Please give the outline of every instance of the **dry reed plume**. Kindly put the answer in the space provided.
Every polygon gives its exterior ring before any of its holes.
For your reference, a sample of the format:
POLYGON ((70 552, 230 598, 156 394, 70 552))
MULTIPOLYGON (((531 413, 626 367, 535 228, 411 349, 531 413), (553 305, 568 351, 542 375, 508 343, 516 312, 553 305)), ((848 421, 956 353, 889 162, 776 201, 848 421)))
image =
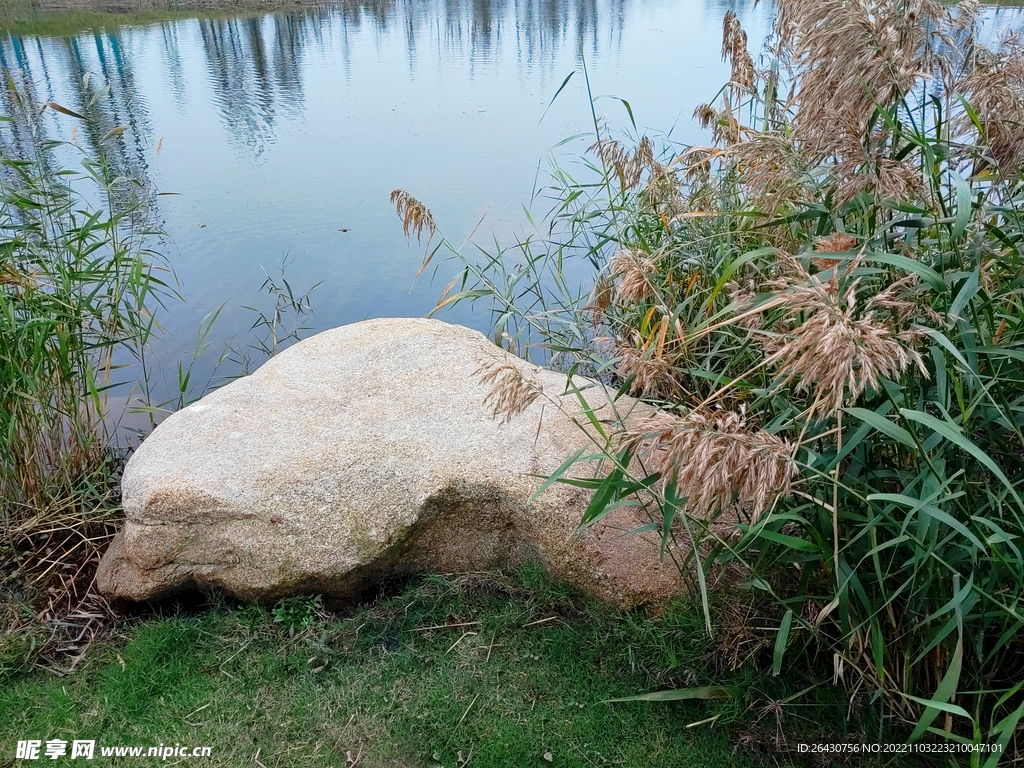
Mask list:
POLYGON ((33 284, 32 280, 29 276, 18 270, 10 264, 3 264, 0 268, 0 285, 12 285, 20 288, 24 288, 33 284))
POLYGON ((648 255, 635 249, 619 251, 612 259, 610 263, 610 274, 618 280, 615 291, 617 298, 621 301, 629 303, 638 303, 655 296, 655 289, 652 279, 657 271, 655 260, 648 255))
POLYGON ((935 54, 936 41, 945 40, 939 26, 949 17, 936 0, 782 0, 776 27, 780 50, 786 54, 791 69, 800 73, 790 101, 795 112, 791 136, 810 166, 830 159, 837 200, 844 203, 865 191, 874 191, 884 198, 899 200, 924 199, 928 193, 921 171, 911 155, 898 160, 888 155, 886 131, 871 128, 879 105, 896 104, 922 80, 932 74, 941 58, 935 54))
POLYGON ((792 444, 764 430, 748 426, 743 413, 695 411, 681 417, 665 412, 658 413, 639 422, 624 433, 624 437, 664 480, 675 484, 679 496, 685 498, 688 514, 707 519, 735 504, 755 521, 780 498, 789 495, 796 473, 792 444))
POLYGON ((688 210, 683 196, 678 171, 670 165, 664 165, 653 160, 649 167, 648 180, 641 194, 642 203, 670 219, 688 210))
POLYGON ((773 215, 785 204, 791 201, 805 199, 808 195, 805 172, 803 167, 805 162, 791 137, 769 134, 759 134, 729 145, 724 154, 735 162, 742 174, 751 203, 766 215, 773 215))
POLYGON ((586 150, 597 155, 605 167, 613 171, 620 182, 621 190, 625 192, 634 188, 640 183, 644 171, 652 169, 656 166, 653 154, 653 143, 645 136, 631 154, 619 142, 612 139, 599 139, 586 150))
POLYGON ((397 214, 402 220, 404 236, 409 237, 411 232, 420 240, 424 232, 428 233, 428 240, 433 237, 436 230, 435 220, 433 214, 425 205, 403 189, 394 189, 390 196, 390 201, 395 205, 397 214))
POLYGON ((980 142, 989 155, 974 170, 979 173, 991 161, 1006 178, 1017 178, 1024 163, 1024 49, 1016 38, 1005 41, 1003 50, 997 53, 978 48, 975 53, 973 69, 955 86, 957 93, 963 93, 976 112, 977 126, 970 115, 962 115, 956 126, 960 134, 971 134, 980 129, 980 142))
POLYGON ((713 147, 703 147, 695 146, 687 149, 680 156, 685 176, 690 182, 701 186, 705 185, 711 180, 712 168, 712 157, 721 151, 713 147))
MULTIPOLYGON (((795 391, 809 391, 813 399, 807 415, 835 415, 847 401, 854 402, 867 389, 877 390, 882 377, 897 379, 914 362, 925 377, 927 372, 920 354, 912 347, 924 333, 915 327, 896 331, 877 319, 870 307, 864 316, 857 317, 857 281, 853 282, 842 296, 836 275, 825 284, 792 262, 800 280, 789 278, 774 282, 782 290, 788 312, 788 322, 792 330, 772 357, 779 362, 780 386, 796 381, 795 391)), ((895 295, 882 291, 883 303, 895 299, 895 295)))
POLYGON ((611 169, 619 179, 622 191, 626 191, 636 185, 640 178, 640 170, 636 169, 631 161, 630 155, 617 140, 605 139, 600 139, 587 150, 597 155, 606 168, 611 169))
POLYGON ((654 156, 654 147, 653 143, 649 138, 645 136, 640 141, 630 157, 630 161, 633 167, 635 173, 642 173, 643 170, 652 170, 656 164, 654 156))
MULTIPOLYGON (((819 238, 815 243, 813 252, 821 254, 844 253, 853 250, 856 246, 856 239, 843 233, 834 233, 830 236, 819 238)), ((812 259, 813 264, 820 270, 828 270, 840 263, 839 259, 824 257, 812 259)))
POLYGON ((814 249, 816 253, 842 253, 851 251, 857 246, 857 239, 847 234, 837 232, 829 236, 820 238, 815 242, 814 249))
POLYGON ((732 85, 750 91, 754 90, 756 79, 756 73, 753 61, 747 47, 747 36, 734 12, 730 10, 725 13, 723 24, 723 38, 722 57, 723 61, 730 61, 732 69, 730 79, 732 85))
MULTIPOLYGON (((720 155, 742 174, 744 195, 750 205, 764 216, 776 216, 786 205, 811 199, 816 192, 809 171, 829 165, 828 182, 840 204, 868 191, 896 201, 925 200, 930 192, 913 153, 895 159, 889 152, 890 135, 873 120, 879 105, 897 102, 937 67, 932 38, 941 34, 934 29, 940 20, 949 18, 934 0, 781 0, 776 28, 779 49, 792 72, 800 72, 784 105, 773 98, 778 76, 757 72, 747 49, 747 37, 733 11, 726 14, 723 27, 722 57, 732 63, 731 86, 718 105, 702 104, 693 113, 700 125, 711 129, 713 143, 725 149, 720 155), (738 113, 743 111, 743 92, 756 99, 759 76, 774 93, 764 120, 766 127, 785 124, 784 115, 791 109, 795 115, 786 130, 758 130, 741 124, 738 113)), ((1011 101, 1008 83, 990 78, 969 84, 975 91, 987 86, 993 106, 988 124, 993 135, 1009 134, 1010 120, 1001 122, 994 115, 1008 109, 1011 101)), ((1001 143, 1003 156, 1016 157, 1013 142, 1008 138, 1001 143)), ((701 164, 690 166, 700 173, 701 164)))
POLYGON ((671 362, 666 356, 657 354, 657 349, 639 349, 634 345, 626 345, 620 347, 620 356, 616 371, 625 380, 633 379, 630 388, 630 394, 641 394, 645 396, 672 399, 682 397, 685 393, 671 362))
POLYGON ((666 216, 674 216, 682 210, 681 186, 672 162, 666 166, 655 159, 653 142, 645 136, 637 144, 633 152, 629 152, 616 140, 604 138, 599 139, 586 150, 597 155, 607 171, 611 172, 619 182, 621 193, 627 193, 644 183, 639 195, 643 203, 666 216))
POLYGON ((483 403, 492 407, 494 418, 502 417, 502 423, 507 423, 530 407, 544 391, 534 376, 528 376, 519 366, 507 359, 503 361, 496 359, 483 362, 473 374, 484 384, 492 386, 483 403))
POLYGON ((886 311, 890 313, 898 325, 903 326, 920 318, 935 326, 940 326, 944 324, 941 316, 924 301, 924 289, 917 275, 912 273, 895 281, 879 292, 874 294, 868 299, 866 307, 869 311, 875 309, 886 311))
POLYGON ((712 140, 715 144, 730 145, 740 141, 743 129, 735 115, 730 104, 727 100, 720 110, 709 104, 698 105, 694 112, 694 117, 701 126, 712 130, 712 140))
POLYGON ((878 104, 893 104, 911 89, 921 76, 929 73, 928 32, 945 16, 942 6, 934 0, 785 0, 779 4, 777 27, 781 49, 789 53, 792 66, 800 71, 794 128, 799 140, 826 154, 836 149, 836 127, 851 127, 853 135, 862 137, 878 104))
POLYGON ((608 275, 602 274, 596 279, 589 298, 584 310, 592 313, 593 326, 596 327, 601 321, 605 313, 612 304, 614 299, 614 282, 608 275))
POLYGON ((870 155, 850 153, 846 162, 837 165, 837 176, 840 180, 837 189, 837 199, 841 201, 849 201, 862 192, 873 191, 882 198, 900 201, 909 200, 925 200, 928 194, 920 169, 906 162, 899 161, 886 157, 880 151, 870 155))

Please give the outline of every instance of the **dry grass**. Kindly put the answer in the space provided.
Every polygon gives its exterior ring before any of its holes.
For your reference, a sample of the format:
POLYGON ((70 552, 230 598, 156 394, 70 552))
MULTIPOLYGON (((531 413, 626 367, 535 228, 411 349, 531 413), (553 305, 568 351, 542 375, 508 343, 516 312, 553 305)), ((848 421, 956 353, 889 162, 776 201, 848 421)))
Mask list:
MULTIPOLYGON (((100 557, 120 527, 121 515, 114 487, 79 491, 17 515, 9 508, 5 518, 6 560, 0 572, 0 626, 5 630, 7 648, 0 649, 0 662, 39 665, 59 674, 65 674, 76 667, 91 644, 114 617, 106 602, 93 591, 93 579, 100 557), (25 638, 31 638, 31 644, 24 645, 25 638)), ((108 469, 103 472, 115 477, 117 473, 108 469)))
POLYGON ((751 599, 751 595, 735 594, 725 600, 715 618, 715 647, 708 660, 724 670, 734 671, 739 669, 749 662, 757 662, 759 658, 771 645, 771 635, 765 629, 774 622, 765 617, 757 604, 751 599))

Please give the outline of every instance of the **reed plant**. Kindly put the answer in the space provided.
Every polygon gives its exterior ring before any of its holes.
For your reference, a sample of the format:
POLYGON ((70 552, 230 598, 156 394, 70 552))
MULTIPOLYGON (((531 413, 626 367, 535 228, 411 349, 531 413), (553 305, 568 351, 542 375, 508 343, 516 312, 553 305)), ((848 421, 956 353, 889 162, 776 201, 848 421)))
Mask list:
MULTIPOLYGON (((1014 36, 983 46, 972 2, 949 8, 926 0, 779 0, 775 31, 756 64, 735 14, 724 18, 723 57, 732 65, 730 82, 694 116, 711 133, 708 146, 660 148, 648 137, 618 140, 595 117, 593 142, 580 174, 556 167, 546 194, 553 207, 535 234, 478 260, 441 239, 462 266, 439 303, 489 301, 499 342, 593 379, 571 387, 603 386, 618 400, 629 394, 658 406, 655 416, 629 425, 609 414, 585 424, 594 444, 570 458, 552 478, 590 486, 595 494, 583 522, 590 525, 621 504, 647 507, 666 550, 682 551, 712 629, 708 595, 711 574, 724 572, 743 589, 769 596, 780 608, 768 663, 776 675, 797 658, 828 660, 834 683, 846 686, 853 706, 877 713, 878 734, 963 744, 971 764, 993 766, 1015 749, 1024 713, 1024 268, 1020 247, 1024 234, 1024 49, 1014 36), (597 455, 604 465, 589 482, 568 476, 597 455)), ((433 218, 418 216, 433 236, 433 218)))
POLYGON ((311 289, 298 294, 286 277, 287 257, 281 262, 278 276, 268 274, 259 292, 273 299, 272 308, 245 307, 257 316, 244 338, 224 345, 205 384, 193 374, 197 363, 205 364, 214 344, 210 337, 225 304, 201 319, 192 355, 176 363, 176 379, 162 398, 156 379, 173 370, 152 360, 150 343, 160 329, 156 318, 166 299, 177 299, 174 273, 156 247, 165 235, 152 227, 153 199, 158 194, 140 181, 116 173, 104 157, 105 142, 116 141, 125 128, 117 127, 101 138, 93 156, 75 144, 76 127, 69 143, 47 139, 43 116, 58 111, 61 120, 87 121, 86 117, 51 101, 40 108, 7 76, 0 83, 10 115, 0 117, 0 628, 0 677, 30 661, 42 661, 58 673, 76 665, 112 615, 104 600, 91 589, 96 564, 122 522, 119 477, 131 445, 148 431, 122 428, 122 415, 146 413, 151 429, 163 415, 184 407, 219 384, 245 374, 310 331, 311 289), (225 361, 239 367, 236 375, 215 376, 225 361))
MULTIPOLYGON (((26 643, 39 616, 57 620, 47 629, 69 648, 91 633, 102 612, 89 588, 97 559, 114 533, 120 516, 117 480, 122 459, 112 438, 106 395, 118 383, 118 368, 145 360, 145 347, 155 327, 153 309, 170 289, 160 278, 161 262, 141 221, 145 202, 135 181, 116 176, 104 161, 83 155, 76 145, 50 141, 43 134, 39 114, 23 115, 20 124, 36 132, 32 157, 0 154, 0 516, 3 599, 0 609, 6 629, 22 628, 26 643), (81 156, 80 171, 62 170, 61 162, 69 153, 81 156)), ((35 112, 8 77, 5 85, 13 108, 35 112)), ((83 119, 59 105, 49 104, 45 108, 83 119)), ((16 116, 0 117, 0 131, 16 116)))

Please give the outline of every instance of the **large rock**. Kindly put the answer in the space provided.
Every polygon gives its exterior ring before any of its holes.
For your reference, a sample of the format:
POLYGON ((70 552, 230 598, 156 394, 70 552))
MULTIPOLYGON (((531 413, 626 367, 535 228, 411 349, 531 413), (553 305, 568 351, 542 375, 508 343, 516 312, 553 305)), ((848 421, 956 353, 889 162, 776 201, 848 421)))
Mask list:
MULTIPOLYGON (((316 592, 351 598, 393 574, 427 569, 445 572, 512 566, 528 558, 538 559, 555 575, 600 598, 625 606, 662 602, 679 591, 679 572, 648 538, 624 534, 644 523, 632 508, 621 508, 583 533, 576 531, 591 492, 559 483, 534 498, 541 481, 588 441, 577 396, 565 393, 567 378, 508 355, 475 331, 431 319, 381 319, 337 328, 307 339, 276 356, 251 375, 219 389, 165 420, 130 458, 121 483, 127 522, 102 559, 97 577, 99 591, 112 598, 151 600, 185 589, 221 589, 245 599, 273 600, 290 594, 316 592), (543 389, 543 395, 523 412, 504 423, 484 402, 492 387, 480 382, 479 369, 490 361, 508 361, 543 389)), ((613 408, 596 385, 584 394, 600 418, 613 419, 613 408)), ((644 405, 621 399, 615 408, 638 409, 646 413, 644 405)), ((593 475, 596 467, 584 464, 575 471, 593 475)))

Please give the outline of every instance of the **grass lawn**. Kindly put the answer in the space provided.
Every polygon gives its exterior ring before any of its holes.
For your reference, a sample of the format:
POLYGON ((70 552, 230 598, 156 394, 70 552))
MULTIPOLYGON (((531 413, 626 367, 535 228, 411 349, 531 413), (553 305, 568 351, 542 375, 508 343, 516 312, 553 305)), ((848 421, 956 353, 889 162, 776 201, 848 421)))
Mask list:
POLYGON ((131 3, 111 4, 101 0, 45 0, 35 3, 30 0, 0 0, 0 33, 16 35, 75 35, 87 30, 112 29, 122 26, 134 26, 194 19, 255 16, 259 17, 272 12, 327 5, 331 0, 145 0, 131 8, 131 3))
POLYGON ((479 766, 488 768, 556 765, 695 766, 706 768, 785 764, 794 759, 797 741, 844 740, 846 704, 826 684, 788 702, 783 700, 811 684, 797 669, 780 678, 762 677, 755 659, 730 672, 721 646, 704 633, 699 611, 684 605, 657 619, 637 613, 617 614, 557 587, 529 569, 511 578, 494 574, 424 577, 396 587, 370 604, 332 615, 311 599, 291 600, 274 608, 217 603, 164 605, 141 618, 127 619, 93 647, 74 673, 61 677, 39 667, 10 671, 0 685, 0 765, 33 764, 12 760, 18 739, 96 739, 96 764, 147 764, 156 759, 101 757, 99 746, 211 746, 210 759, 170 758, 166 762, 226 766, 479 766), (602 703, 606 700, 669 687, 724 685, 731 697, 708 701, 602 703), (782 734, 788 747, 774 742, 782 734))

